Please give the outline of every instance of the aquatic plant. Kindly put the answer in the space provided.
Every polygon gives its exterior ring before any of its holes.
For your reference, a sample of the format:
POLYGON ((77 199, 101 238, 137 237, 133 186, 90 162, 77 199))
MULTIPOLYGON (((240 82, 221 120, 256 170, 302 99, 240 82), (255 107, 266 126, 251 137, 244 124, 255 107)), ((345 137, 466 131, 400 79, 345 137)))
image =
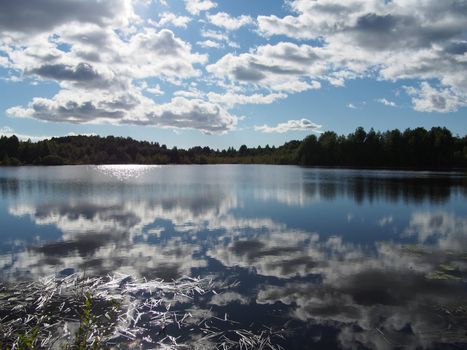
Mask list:
POLYGON ((94 349, 107 348, 124 344, 126 348, 155 347, 166 349, 186 348, 191 349, 278 349, 282 348, 274 340, 284 339, 285 332, 264 327, 256 332, 242 328, 226 314, 221 318, 210 310, 204 310, 197 307, 196 301, 206 295, 221 293, 237 284, 221 284, 207 278, 183 277, 174 281, 136 279, 127 275, 86 278, 74 274, 63 279, 53 276, 34 282, 2 285, 0 291, 0 346, 9 349, 94 349))

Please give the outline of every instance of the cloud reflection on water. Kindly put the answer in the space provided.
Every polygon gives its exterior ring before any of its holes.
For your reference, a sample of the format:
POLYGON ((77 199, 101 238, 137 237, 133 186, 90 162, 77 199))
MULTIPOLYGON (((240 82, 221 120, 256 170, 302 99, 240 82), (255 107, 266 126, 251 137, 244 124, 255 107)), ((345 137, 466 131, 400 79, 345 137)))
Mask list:
MULTIPOLYGON (((373 224, 374 236, 363 241, 354 241, 346 230, 355 230, 354 220, 346 221, 346 226, 331 234, 312 229, 315 223, 327 222, 317 214, 321 204, 327 202, 345 206, 346 213, 364 198, 377 203, 373 207, 397 212, 398 206, 392 199, 409 198, 422 187, 404 184, 402 188, 393 188, 403 180, 365 179, 341 179, 336 175, 317 177, 314 182, 277 183, 250 185, 243 183, 226 186, 222 182, 204 183, 198 178, 196 185, 190 186, 186 183, 167 185, 145 183, 145 172, 140 179, 126 180, 113 193, 94 184, 84 195, 76 195, 75 189, 65 189, 60 182, 51 182, 36 191, 48 194, 45 202, 40 197, 22 195, 30 182, 21 182, 1 188, 15 198, 8 201, 8 215, 14 218, 28 218, 38 227, 54 227, 62 236, 57 240, 41 236, 31 241, 15 241, 16 248, 0 256, 0 267, 3 276, 13 279, 19 276, 39 277, 71 268, 98 275, 120 272, 137 276, 171 278, 195 274, 232 276, 240 279, 240 288, 212 298, 209 303, 217 308, 270 307, 269 312, 280 304, 285 308, 280 317, 284 322, 290 319, 310 325, 332 327, 337 330, 336 346, 352 349, 364 347, 375 349, 390 349, 398 344, 407 348, 430 347, 442 342, 467 342, 464 330, 467 323, 467 297, 465 283, 467 276, 467 218, 440 206, 439 199, 450 200, 452 192, 462 191, 461 180, 454 180, 441 191, 433 190, 430 195, 413 197, 416 204, 420 200, 433 206, 406 206, 407 218, 380 210, 361 212, 373 224), (300 209, 302 223, 284 220, 277 210, 300 209), (391 236, 378 236, 386 229, 391 229, 391 236), (363 183, 363 197, 356 190, 363 183), (342 197, 353 198, 350 202, 340 202, 342 197), (256 212, 247 211, 254 206, 261 208, 256 212), (402 227, 397 227, 396 222, 403 222, 402 227)), ((313 176, 304 169, 305 179, 313 176)))

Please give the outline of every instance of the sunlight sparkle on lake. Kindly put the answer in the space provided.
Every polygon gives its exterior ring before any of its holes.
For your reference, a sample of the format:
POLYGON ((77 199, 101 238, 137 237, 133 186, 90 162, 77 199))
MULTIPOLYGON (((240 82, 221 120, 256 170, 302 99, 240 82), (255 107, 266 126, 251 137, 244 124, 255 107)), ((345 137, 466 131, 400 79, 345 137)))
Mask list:
POLYGON ((120 165, 100 165, 94 166, 97 170, 107 176, 116 178, 121 181, 125 181, 130 179, 134 179, 138 178, 147 172, 151 169, 157 168, 162 166, 156 165, 148 165, 122 164, 120 165))

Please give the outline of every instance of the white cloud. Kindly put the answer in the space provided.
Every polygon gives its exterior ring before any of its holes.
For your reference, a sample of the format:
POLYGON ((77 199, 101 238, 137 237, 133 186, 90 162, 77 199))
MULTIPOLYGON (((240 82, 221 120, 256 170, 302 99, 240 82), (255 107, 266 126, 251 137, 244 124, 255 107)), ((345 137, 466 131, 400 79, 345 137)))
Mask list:
POLYGON ((10 137, 14 135, 19 139, 23 141, 30 140, 34 142, 40 141, 45 139, 49 139, 52 137, 50 136, 38 136, 26 135, 21 133, 15 132, 15 130, 7 126, 3 126, 5 127, 0 128, 0 136, 3 136, 10 137))
POLYGON ((76 95, 74 92, 63 90, 51 99, 36 98, 26 107, 13 107, 7 110, 8 115, 19 117, 28 117, 51 122, 66 122, 79 124, 94 123, 105 123, 143 125, 165 128, 195 129, 207 134, 224 133, 235 128, 238 118, 230 114, 223 108, 218 105, 198 99, 188 99, 184 97, 174 97, 170 102, 158 105, 152 100, 141 95, 139 91, 133 91, 117 96, 104 93, 92 93, 76 95))
POLYGON ((227 34, 218 31, 210 30, 202 30, 201 33, 202 36, 206 38, 214 39, 220 41, 228 41, 229 39, 227 34))
POLYGON ((241 94, 237 94, 232 92, 228 92, 224 94, 220 94, 212 92, 209 92, 207 95, 209 101, 219 104, 226 105, 229 109, 236 105, 253 104, 270 104, 279 99, 285 99, 289 95, 282 93, 273 93, 264 95, 260 94, 253 94, 249 95, 241 94))
POLYGON ((158 96, 164 95, 164 91, 161 88, 159 84, 156 85, 152 87, 146 88, 145 91, 154 95, 160 95, 158 96))
POLYGON ((9 136, 13 134, 14 132, 15 131, 11 128, 7 126, 3 126, 5 127, 0 128, 0 132, 2 135, 9 136))
POLYGON ((125 110, 129 110, 138 103, 136 95, 122 95, 115 97, 110 94, 102 93, 98 94, 94 93, 85 93, 77 94, 68 90, 62 90, 51 99, 35 97, 26 107, 17 106, 9 108, 7 112, 10 116, 19 117, 28 117, 46 121, 55 122, 85 123, 116 122, 123 119, 125 114, 125 110))
MULTIPOLYGON (((0 66, 7 66, 8 64, 8 58, 3 56, 0 56, 0 66)), ((10 78, 1 78, 4 79, 12 79, 10 78)))
POLYGON ((215 63, 207 66, 207 71, 212 73, 220 78, 226 78, 235 83, 248 84, 267 88, 278 91, 298 92, 310 89, 315 89, 320 88, 321 84, 315 79, 320 79, 327 70, 328 63, 322 56, 320 48, 315 48, 308 45, 298 45, 291 43, 281 42, 275 45, 270 45, 260 46, 254 50, 248 53, 243 53, 237 56, 230 53, 226 55, 215 63))
POLYGON ((109 25, 118 26, 122 26, 127 25, 131 22, 137 20, 137 16, 134 13, 131 0, 96 0, 68 1, 64 2, 60 0, 50 0, 46 1, 36 1, 32 2, 22 1, 5 1, 0 4, 0 29, 3 35, 10 35, 25 37, 35 36, 54 29, 60 26, 79 23, 84 24, 93 24, 104 27, 109 25))
POLYGON ((199 15, 200 13, 211 9, 217 7, 216 3, 210 0, 185 0, 185 7, 187 11, 193 15, 199 15))
MULTIPOLYGON (((169 127, 170 119, 159 118, 157 123, 149 122, 151 116, 177 109, 173 97, 184 97, 180 95, 169 96, 168 103, 159 106, 143 92, 160 95, 163 89, 141 85, 141 81, 159 81, 166 91, 164 84, 187 85, 195 78, 213 90, 230 88, 229 93, 200 92, 191 106, 204 106, 198 110, 209 112, 204 119, 208 124, 214 119, 228 131, 239 119, 224 110, 239 104, 269 104, 290 94, 321 88, 322 82, 342 87, 349 79, 366 78, 394 81, 415 79, 423 83, 404 89, 412 99, 414 109, 425 112, 452 112, 467 105, 466 40, 467 7, 463 2, 407 1, 353 0, 346 2, 335 0, 308 1, 304 0, 290 0, 291 15, 282 18, 275 16, 259 16, 256 20, 246 15, 235 17, 225 12, 209 13, 200 21, 208 28, 221 27, 220 31, 202 28, 200 41, 194 45, 163 26, 187 27, 191 17, 162 11, 152 27, 135 12, 135 5, 149 5, 147 0, 96 0, 70 1, 49 0, 30 4, 23 1, 4 2, 0 7, 0 65, 9 71, 10 78, 35 83, 47 80, 58 84, 60 91, 52 98, 37 97, 22 106, 9 108, 10 115, 35 117, 42 120, 78 123, 145 123, 169 127), (234 50, 208 65, 208 55, 196 51, 202 48, 239 48, 228 31, 257 23, 260 33, 267 37, 277 35, 293 37, 294 43, 283 41, 254 47, 237 54, 234 50), (301 40, 317 39, 320 45, 313 40, 297 44, 301 40)), ((190 0, 184 2, 188 12, 196 16, 217 7, 213 0, 190 0)), ((210 125, 201 125, 202 116, 194 112, 197 120, 183 122, 179 118, 190 118, 183 113, 172 119, 176 128, 195 127, 204 132, 212 132, 210 125)), ((379 103, 395 107, 395 102, 378 98, 379 103)))
MULTIPOLYGON (((7 126, 0 128, 0 136, 4 136, 9 137, 15 135, 19 140, 24 141, 31 140, 32 142, 36 142, 44 140, 50 139, 53 137, 57 137, 57 135, 51 136, 40 136, 23 134, 15 131, 15 130, 7 126)), ((92 133, 81 133, 69 132, 64 136, 81 136, 79 135, 88 136, 95 136, 98 134, 92 133)))
MULTIPOLYGON (((453 111, 467 102, 467 78, 465 60, 467 49, 465 37, 467 18, 467 5, 463 2, 425 0, 421 2, 414 0, 373 1, 355 0, 344 2, 336 0, 313 1, 301 0, 291 0, 290 5, 295 14, 280 18, 274 15, 257 17, 259 30, 264 36, 285 35, 295 39, 320 39, 323 44, 319 51, 321 59, 329 63, 329 67, 322 72, 324 78, 336 85, 343 85, 345 80, 361 77, 375 77, 386 80, 416 79, 421 80, 436 79, 444 86, 454 91, 458 101, 448 100, 443 90, 429 96, 441 96, 439 103, 423 98, 414 99, 414 108, 421 111, 453 111)), ((427 95, 422 90, 421 95, 427 95)))
POLYGON ((207 62, 207 56, 192 52, 189 44, 174 35, 172 31, 165 29, 159 31, 149 28, 145 28, 131 35, 125 41, 113 30, 109 28, 101 28, 94 25, 84 25, 80 27, 63 28, 59 33, 60 39, 56 42, 50 42, 47 35, 42 36, 31 42, 19 42, 6 46, 5 50, 11 61, 10 67, 24 72, 28 75, 35 75, 42 78, 55 80, 65 87, 72 85, 88 88, 110 86, 114 89, 122 86, 115 81, 125 81, 127 85, 134 79, 142 79, 150 77, 160 77, 168 79, 182 79, 197 76, 201 73, 193 65, 207 62), (65 52, 57 48, 63 43, 71 46, 70 51, 65 52))
MULTIPOLYGON (((230 47, 234 48, 238 48, 241 46, 237 43, 232 41, 227 34, 222 32, 211 30, 203 30, 202 29, 201 34, 204 38, 213 39, 208 41, 222 42, 229 46, 230 47)), ((223 45, 221 44, 219 43, 219 45, 223 45)))
POLYGON ((197 98, 202 99, 205 94, 205 93, 195 88, 192 88, 188 90, 179 90, 175 92, 174 91, 174 96, 180 96, 188 98, 197 98))
POLYGON ((198 99, 187 99, 183 97, 174 97, 169 103, 155 107, 154 110, 147 113, 144 119, 136 121, 137 124, 147 125, 151 125, 170 128, 174 127, 184 129, 189 128, 199 130, 208 134, 215 134, 224 133, 235 128, 238 120, 238 118, 230 114, 223 108, 215 104, 198 99))
POLYGON ((261 125, 263 126, 255 126, 255 130, 265 133, 285 133, 291 131, 311 131, 320 133, 321 125, 316 124, 307 119, 302 119, 300 120, 290 120, 284 123, 280 123, 275 126, 261 125))
POLYGON ((415 110, 422 112, 435 112, 446 113, 455 111, 459 108, 467 105, 467 95, 459 96, 453 89, 445 87, 434 88, 428 82, 422 82, 419 88, 409 87, 405 87, 406 92, 412 97, 412 102, 415 110))
POLYGON ((209 22, 216 26, 224 28, 230 31, 237 30, 243 26, 255 23, 250 16, 242 15, 238 17, 233 17, 228 14, 224 12, 219 12, 215 14, 207 16, 209 22))
POLYGON ((98 136, 98 134, 94 133, 81 133, 69 132, 65 135, 68 136, 98 136))
POLYGON ((174 35, 172 31, 165 29, 158 32, 148 29, 146 30, 133 36, 130 42, 128 43, 130 51, 124 58, 125 67, 122 68, 132 71, 125 73, 145 78, 153 76, 159 76, 171 78, 184 78, 197 76, 202 73, 192 66, 196 63, 205 63, 207 60, 207 56, 194 53, 191 52, 191 45, 174 35))
POLYGON ((357 107, 352 103, 348 103, 347 106, 348 108, 353 109, 357 109, 357 107))
POLYGON ((216 41, 210 40, 203 40, 205 41, 201 41, 197 42, 197 46, 198 45, 205 48, 221 48, 223 45, 220 43, 216 41))
POLYGON ((236 49, 239 49, 241 47, 239 43, 234 41, 229 40, 227 43, 229 47, 236 49))
MULTIPOLYGON (((223 133, 234 128, 238 119, 230 114, 222 107, 207 101, 175 97, 170 102, 159 105, 141 93, 145 91, 160 96, 163 92, 159 85, 148 88, 143 79, 156 78, 177 84, 186 79, 201 76, 201 71, 194 66, 206 63, 208 56, 193 52, 190 44, 179 38, 171 31, 167 29, 157 30, 145 27, 115 27, 112 21, 101 21, 102 27, 87 21, 79 26, 66 26, 54 28, 53 32, 38 33, 34 38, 10 41, 4 36, 0 38, 3 42, 2 48, 9 57, 9 68, 22 72, 26 76, 33 76, 37 79, 57 81, 61 89, 53 98, 34 97, 27 106, 15 106, 8 109, 8 115, 19 117, 28 117, 51 122, 132 124, 153 126, 165 128, 189 128, 196 129, 204 133, 223 133), (70 50, 62 50, 58 47, 63 44, 70 45, 70 50)), ((166 13, 161 16, 162 24, 175 23, 180 26, 187 21, 166 13)))
POLYGON ((376 101, 386 106, 393 107, 397 107, 397 104, 395 102, 388 100, 385 98, 378 98, 380 99, 376 99, 376 101))
POLYGON ((158 27, 162 27, 166 26, 171 25, 178 27, 186 28, 188 24, 191 20, 191 18, 186 16, 178 16, 173 13, 169 12, 165 12, 160 15, 160 18, 158 22, 152 21, 150 22, 152 23, 158 27))

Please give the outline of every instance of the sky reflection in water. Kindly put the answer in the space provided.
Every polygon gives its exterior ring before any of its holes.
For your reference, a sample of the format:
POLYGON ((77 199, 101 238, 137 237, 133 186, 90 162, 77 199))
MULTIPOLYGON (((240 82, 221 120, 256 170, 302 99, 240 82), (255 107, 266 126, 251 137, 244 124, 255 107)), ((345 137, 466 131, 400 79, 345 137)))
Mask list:
POLYGON ((3 279, 13 280, 86 270, 87 274, 100 275, 118 272, 151 278, 159 277, 169 279, 184 276, 213 276, 218 279, 239 280, 240 286, 226 293, 213 296, 202 306, 222 315, 227 311, 232 318, 248 326, 252 322, 274 326, 285 324, 294 334, 285 345, 289 348, 302 348, 313 344, 313 348, 390 349, 399 346, 406 348, 435 348, 466 344, 467 306, 466 280, 467 272, 467 180, 461 173, 445 173, 335 170, 271 166, 76 166, 72 167, 0 168, 0 216, 1 220, 0 267, 3 279))

